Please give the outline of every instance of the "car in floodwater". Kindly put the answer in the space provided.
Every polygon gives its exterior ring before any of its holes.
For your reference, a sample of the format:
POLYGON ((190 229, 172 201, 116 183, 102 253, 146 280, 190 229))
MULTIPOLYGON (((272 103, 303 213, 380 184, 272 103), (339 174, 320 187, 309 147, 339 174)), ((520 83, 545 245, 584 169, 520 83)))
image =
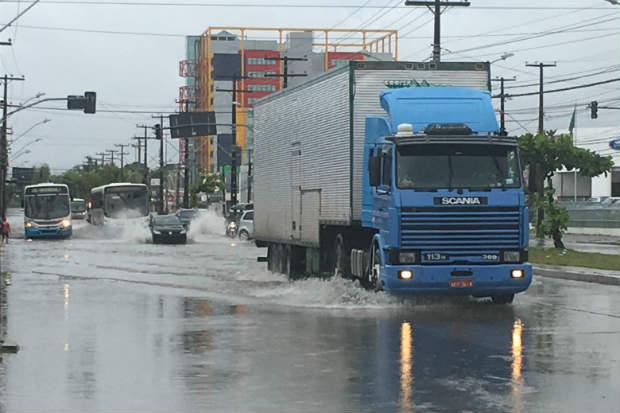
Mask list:
POLYGON ((198 218, 201 212, 197 209, 189 209, 183 208, 178 210, 175 214, 179 219, 186 229, 188 231, 192 221, 198 218))
POLYGON ((151 229, 153 244, 162 243, 178 243, 185 244, 187 241, 187 231, 183 224, 177 216, 173 214, 168 215, 153 215, 150 227, 151 229))
POLYGON ((254 221, 253 223, 254 215, 254 210, 246 210, 241 216, 239 223, 238 235, 241 240, 248 240, 253 237, 254 227, 254 221))

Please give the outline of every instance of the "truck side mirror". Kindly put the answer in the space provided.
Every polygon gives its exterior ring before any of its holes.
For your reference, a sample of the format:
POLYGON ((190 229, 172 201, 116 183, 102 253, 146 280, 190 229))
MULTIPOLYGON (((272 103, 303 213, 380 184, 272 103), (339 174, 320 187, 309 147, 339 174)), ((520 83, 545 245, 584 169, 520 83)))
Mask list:
POLYGON ((368 169, 369 175, 369 182, 370 186, 380 186, 381 168, 381 158, 376 156, 370 156, 369 159, 368 169))

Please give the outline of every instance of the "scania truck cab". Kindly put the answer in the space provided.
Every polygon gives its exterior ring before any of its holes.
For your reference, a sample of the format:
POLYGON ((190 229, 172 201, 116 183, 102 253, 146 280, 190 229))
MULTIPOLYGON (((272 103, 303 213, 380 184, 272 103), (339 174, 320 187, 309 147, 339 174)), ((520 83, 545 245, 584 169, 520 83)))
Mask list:
POLYGON ((496 302, 511 303, 515 293, 527 290, 532 278, 531 265, 527 262, 528 228, 528 212, 526 207, 516 138, 500 135, 488 91, 458 87, 417 87, 385 90, 380 95, 381 104, 388 116, 366 116, 363 160, 361 225, 374 233, 369 249, 351 249, 351 272, 370 287, 397 294, 420 293, 489 296, 496 302))

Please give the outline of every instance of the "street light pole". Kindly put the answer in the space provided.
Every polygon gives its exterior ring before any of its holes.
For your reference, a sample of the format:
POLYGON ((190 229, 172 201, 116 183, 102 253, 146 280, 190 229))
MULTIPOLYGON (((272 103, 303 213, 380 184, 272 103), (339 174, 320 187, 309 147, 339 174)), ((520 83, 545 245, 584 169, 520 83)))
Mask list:
POLYGON ((3 78, 4 96, 3 94, 2 125, 0 131, 0 216, 4 216, 8 205, 6 187, 6 182, 8 175, 8 162, 9 164, 8 153, 7 126, 8 110, 8 81, 24 81, 24 77, 10 77, 5 74, 3 78))

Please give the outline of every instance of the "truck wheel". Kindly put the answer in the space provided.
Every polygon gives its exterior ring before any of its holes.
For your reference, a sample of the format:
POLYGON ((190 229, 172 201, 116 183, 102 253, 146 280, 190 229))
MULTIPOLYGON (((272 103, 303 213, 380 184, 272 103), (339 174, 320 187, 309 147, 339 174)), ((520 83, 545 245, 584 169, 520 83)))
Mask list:
POLYGON ((513 302, 515 294, 513 293, 509 293, 511 294, 499 294, 493 295, 491 296, 493 303, 498 304, 509 304, 513 302))
POLYGON ((290 249, 288 245, 283 245, 282 243, 280 246, 280 273, 289 276, 290 260, 290 249))
POLYGON ((343 278, 350 278, 350 272, 349 268, 350 262, 350 258, 343 234, 338 233, 334 239, 333 252, 334 255, 333 260, 334 274, 343 278))
POLYGON ((371 249, 367 267, 366 266, 365 275, 362 280, 362 283, 364 287, 370 290, 379 291, 379 271, 381 260, 380 252, 375 243, 373 242, 371 249))
POLYGON ((270 243, 267 248, 267 267, 268 271, 273 271, 274 255, 274 249, 273 244, 270 243))

